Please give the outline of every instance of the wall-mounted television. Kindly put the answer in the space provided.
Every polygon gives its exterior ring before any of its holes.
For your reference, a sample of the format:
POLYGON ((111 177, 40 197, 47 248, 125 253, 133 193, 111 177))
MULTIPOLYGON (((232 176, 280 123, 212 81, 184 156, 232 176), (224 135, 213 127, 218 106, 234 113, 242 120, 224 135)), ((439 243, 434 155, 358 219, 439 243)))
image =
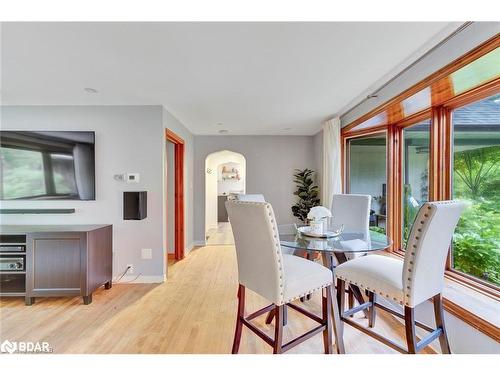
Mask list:
POLYGON ((77 200, 95 200, 95 133, 87 131, 0 131, 0 200, 56 200, 60 199, 77 200))

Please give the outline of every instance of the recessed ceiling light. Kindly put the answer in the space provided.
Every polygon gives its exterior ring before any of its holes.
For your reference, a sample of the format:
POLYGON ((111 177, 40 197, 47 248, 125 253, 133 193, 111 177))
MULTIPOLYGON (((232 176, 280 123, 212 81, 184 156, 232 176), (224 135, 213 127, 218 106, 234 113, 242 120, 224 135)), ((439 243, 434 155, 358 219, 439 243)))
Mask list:
POLYGON ((95 94, 98 93, 98 89, 97 91, 96 89, 87 87, 88 88, 84 88, 84 91, 91 94, 95 94))
POLYGON ((227 134, 228 132, 228 130, 222 129, 217 132, 220 134, 227 134))

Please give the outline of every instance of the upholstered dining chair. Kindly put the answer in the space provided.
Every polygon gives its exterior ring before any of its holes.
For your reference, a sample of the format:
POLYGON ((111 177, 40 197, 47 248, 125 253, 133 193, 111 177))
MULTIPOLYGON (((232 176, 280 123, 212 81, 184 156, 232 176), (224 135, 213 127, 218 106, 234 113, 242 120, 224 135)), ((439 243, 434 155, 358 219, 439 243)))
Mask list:
POLYGON ((334 229, 340 228, 343 224, 345 231, 357 231, 364 232, 368 230, 369 226, 369 218, 371 202, 371 195, 351 194, 334 194, 332 198, 332 208, 331 206, 332 216, 331 223, 334 229))
POLYGON ((233 354, 238 354, 243 326, 247 327, 268 344, 273 347, 273 353, 281 353, 286 351, 318 333, 323 332, 324 349, 325 353, 332 353, 331 289, 333 281, 332 271, 321 265, 292 255, 282 254, 277 225, 272 207, 268 202, 249 202, 233 200, 225 203, 234 235, 237 259, 239 284, 238 293, 238 309, 236 326, 232 350, 233 354), (285 305, 292 308, 319 323, 318 327, 283 345, 283 318, 285 305), (323 290, 321 318, 291 302, 317 290, 323 290), (247 288, 267 299, 271 304, 255 312, 245 316, 245 292, 247 288), (273 339, 253 324, 251 320, 274 309, 275 325, 273 339))
POLYGON ((406 247, 404 260, 382 255, 372 255, 351 260, 338 266, 335 271, 337 279, 337 291, 341 320, 402 353, 416 353, 439 337, 442 353, 450 354, 450 348, 446 333, 443 310, 442 297, 445 264, 451 240, 458 221, 465 206, 462 202, 452 201, 426 202, 420 209, 413 224, 406 247), (405 320, 407 349, 400 346, 350 319, 349 316, 356 311, 369 308, 369 328, 375 325, 375 307, 385 310, 405 320), (346 283, 353 284, 368 292, 369 302, 344 312, 344 303, 345 293, 338 292, 344 290, 346 283), (415 307, 431 298, 433 300, 436 324, 435 330, 415 320, 414 312, 415 307), (404 315, 376 302, 376 295, 404 306, 404 315), (417 343, 415 325, 431 332, 417 343))
MULTIPOLYGON (((345 231, 350 231, 367 233, 369 229, 369 219, 371 203, 371 195, 351 194, 334 194, 332 198, 332 205, 331 209, 332 213, 331 225, 336 229, 341 227, 343 225, 345 231)), ((355 301, 353 292, 348 289, 348 305, 350 309, 353 308, 355 301)), ((352 259, 366 254, 364 253, 346 253, 345 255, 347 259, 352 259)))

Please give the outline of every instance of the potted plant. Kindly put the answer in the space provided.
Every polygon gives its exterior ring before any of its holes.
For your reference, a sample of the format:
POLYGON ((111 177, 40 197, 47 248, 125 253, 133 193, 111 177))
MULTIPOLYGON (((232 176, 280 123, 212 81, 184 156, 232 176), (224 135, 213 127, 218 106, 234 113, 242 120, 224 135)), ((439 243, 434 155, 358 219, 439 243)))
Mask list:
POLYGON ((319 196, 319 189, 317 185, 315 185, 313 177, 315 172, 310 169, 303 169, 305 170, 296 169, 296 173, 294 175, 294 181, 297 185, 297 188, 294 194, 298 199, 295 205, 292 206, 292 212, 294 216, 298 218, 301 222, 306 223, 307 221, 307 216, 312 208, 319 205, 320 201, 319 196))

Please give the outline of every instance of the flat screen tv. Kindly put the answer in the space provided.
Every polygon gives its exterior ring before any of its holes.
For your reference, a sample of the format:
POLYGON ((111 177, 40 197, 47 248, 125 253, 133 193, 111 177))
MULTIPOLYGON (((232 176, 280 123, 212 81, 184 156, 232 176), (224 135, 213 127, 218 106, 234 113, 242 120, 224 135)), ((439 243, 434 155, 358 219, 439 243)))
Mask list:
POLYGON ((86 131, 0 131, 0 200, 56 200, 60 199, 79 200, 95 200, 95 133, 86 131))

